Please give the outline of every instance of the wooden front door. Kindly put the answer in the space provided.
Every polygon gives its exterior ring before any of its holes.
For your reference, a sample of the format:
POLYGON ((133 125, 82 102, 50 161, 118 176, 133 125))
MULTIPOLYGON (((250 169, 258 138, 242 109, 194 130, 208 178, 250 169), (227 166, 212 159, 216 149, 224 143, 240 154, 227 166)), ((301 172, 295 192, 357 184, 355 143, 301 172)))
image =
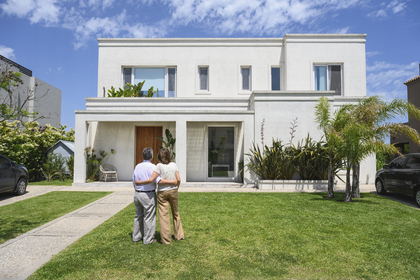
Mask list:
POLYGON ((142 152, 144 148, 149 147, 153 148, 154 156, 152 162, 156 164, 157 162, 157 155, 163 143, 155 137, 162 137, 162 133, 163 129, 161 126, 140 126, 136 128, 136 165, 143 161, 142 152))

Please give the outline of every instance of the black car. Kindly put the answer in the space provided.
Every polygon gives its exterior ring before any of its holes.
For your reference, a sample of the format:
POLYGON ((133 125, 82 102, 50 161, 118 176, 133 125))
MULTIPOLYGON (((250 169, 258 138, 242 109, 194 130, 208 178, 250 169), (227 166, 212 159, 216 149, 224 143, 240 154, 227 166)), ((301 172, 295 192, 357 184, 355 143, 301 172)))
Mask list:
POLYGON ((28 170, 21 165, 14 162, 8 158, 0 154, 0 193, 5 192, 13 192, 17 195, 21 195, 25 193, 28 181, 28 170))
POLYGON ((388 191, 395 192, 414 197, 418 206, 420 206, 420 153, 413 153, 398 157, 389 163, 388 165, 384 165, 382 169, 377 171, 375 183, 376 189, 379 194, 384 194, 388 191))

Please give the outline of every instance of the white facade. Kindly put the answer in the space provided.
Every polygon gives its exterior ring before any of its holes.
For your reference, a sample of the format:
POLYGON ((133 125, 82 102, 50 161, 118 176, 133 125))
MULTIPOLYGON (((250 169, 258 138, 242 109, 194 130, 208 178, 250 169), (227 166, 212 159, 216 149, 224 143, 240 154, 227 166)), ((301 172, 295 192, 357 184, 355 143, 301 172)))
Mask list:
MULTIPOLYGON (((117 152, 109 158, 108 162, 116 166, 120 180, 130 181, 137 158, 140 135, 138 127, 161 127, 163 131, 168 128, 176 140, 176 160, 183 182, 241 181, 238 171, 240 161, 248 162, 246 155, 254 142, 261 145, 261 125, 264 119, 264 143, 270 145, 272 138, 282 139, 284 144, 290 140, 290 123, 297 118, 297 127, 293 144, 310 134, 313 139, 319 139, 322 135, 314 121, 314 108, 320 96, 328 96, 332 107, 354 102, 366 95, 365 34, 288 34, 283 38, 217 39, 99 39, 98 86, 97 98, 86 98, 86 111, 76 111, 75 183, 84 183, 86 170, 84 148, 89 147, 106 151, 113 149, 117 152), (146 90, 152 85, 159 89, 160 98, 108 98, 103 93, 112 87, 121 89, 126 82, 136 83, 144 79, 148 80, 146 90)), ((369 177, 373 180, 375 172, 374 160, 370 158, 361 165, 361 183, 370 182, 363 179, 369 177)), ((243 183, 255 184, 254 176, 246 170, 243 183)))

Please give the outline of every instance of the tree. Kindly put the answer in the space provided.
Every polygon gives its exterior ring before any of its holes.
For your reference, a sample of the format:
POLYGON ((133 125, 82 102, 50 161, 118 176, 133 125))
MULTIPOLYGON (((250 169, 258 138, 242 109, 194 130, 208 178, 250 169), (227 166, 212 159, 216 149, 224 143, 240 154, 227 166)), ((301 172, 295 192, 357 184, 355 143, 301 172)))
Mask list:
POLYGON ((341 118, 340 115, 335 114, 334 119, 331 115, 330 111, 331 105, 326 97, 321 97, 318 103, 315 108, 315 120, 318 124, 318 128, 322 130, 327 144, 329 162, 328 169, 328 179, 327 198, 334 198, 334 179, 336 174, 341 166, 341 159, 338 155, 337 151, 339 144, 340 140, 337 136, 337 130, 339 130, 339 127, 342 122, 340 122, 341 118))
MULTIPOLYGON (((384 143, 382 140, 390 134, 404 134, 416 143, 420 144, 420 137, 417 131, 405 124, 399 123, 391 123, 390 121, 395 117, 408 115, 420 120, 420 110, 411 103, 402 99, 395 99, 390 102, 386 102, 382 100, 377 96, 373 96, 366 99, 360 100, 358 105, 346 106, 349 114, 351 115, 350 126, 356 126, 357 132, 359 139, 356 139, 351 159, 353 171, 353 180, 351 188, 351 196, 346 200, 351 200, 352 197, 360 197, 359 184, 360 163, 364 158, 373 153, 380 152, 395 154, 400 154, 399 149, 392 145, 384 143)), ((346 193, 346 197, 350 195, 346 193)))
POLYGON ((403 116, 407 114, 416 118, 420 118, 420 110, 407 101, 400 99, 396 99, 388 103, 383 101, 378 96, 373 96, 365 99, 360 100, 358 104, 350 104, 343 106, 335 112, 333 118, 330 117, 328 100, 324 97, 320 99, 316 107, 316 120, 323 131, 327 140, 328 144, 331 144, 332 150, 338 157, 345 159, 346 177, 346 190, 345 201, 350 202, 351 198, 360 196, 359 187, 359 176, 360 162, 369 155, 376 152, 383 152, 397 154, 401 152, 393 145, 384 143, 382 139, 390 133, 396 133, 405 134, 416 143, 420 143, 420 136, 416 130, 404 124, 398 123, 392 123, 389 121, 398 116, 403 116), (350 173, 353 168, 353 181, 351 185, 350 173))
POLYGON ((34 119, 38 114, 36 111, 32 113, 27 111, 25 107, 28 102, 34 98, 34 90, 28 90, 28 94, 24 100, 20 100, 18 97, 14 98, 14 92, 18 91, 19 86, 23 84, 22 73, 18 72, 13 72, 7 65, 5 69, 0 68, 0 88, 4 90, 7 94, 1 99, 0 108, 0 122, 5 121, 21 120, 25 117, 34 119))

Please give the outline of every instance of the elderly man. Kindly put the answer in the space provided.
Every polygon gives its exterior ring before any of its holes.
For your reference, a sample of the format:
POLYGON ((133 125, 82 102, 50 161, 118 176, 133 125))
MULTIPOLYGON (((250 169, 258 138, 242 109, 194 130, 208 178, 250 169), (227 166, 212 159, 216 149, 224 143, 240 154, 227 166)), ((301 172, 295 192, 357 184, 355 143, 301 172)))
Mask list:
POLYGON ((156 239, 154 239, 156 227, 156 195, 155 191, 157 183, 170 184, 177 184, 176 180, 172 181, 163 180, 159 176, 154 183, 143 185, 136 185, 136 181, 144 181, 149 179, 155 169, 155 165, 151 161, 153 154, 152 148, 147 147, 142 151, 143 162, 138 164, 134 169, 132 181, 135 189, 134 202, 136 207, 136 211, 133 228, 132 241, 137 242, 143 240, 143 244, 150 244, 156 242, 156 239))

